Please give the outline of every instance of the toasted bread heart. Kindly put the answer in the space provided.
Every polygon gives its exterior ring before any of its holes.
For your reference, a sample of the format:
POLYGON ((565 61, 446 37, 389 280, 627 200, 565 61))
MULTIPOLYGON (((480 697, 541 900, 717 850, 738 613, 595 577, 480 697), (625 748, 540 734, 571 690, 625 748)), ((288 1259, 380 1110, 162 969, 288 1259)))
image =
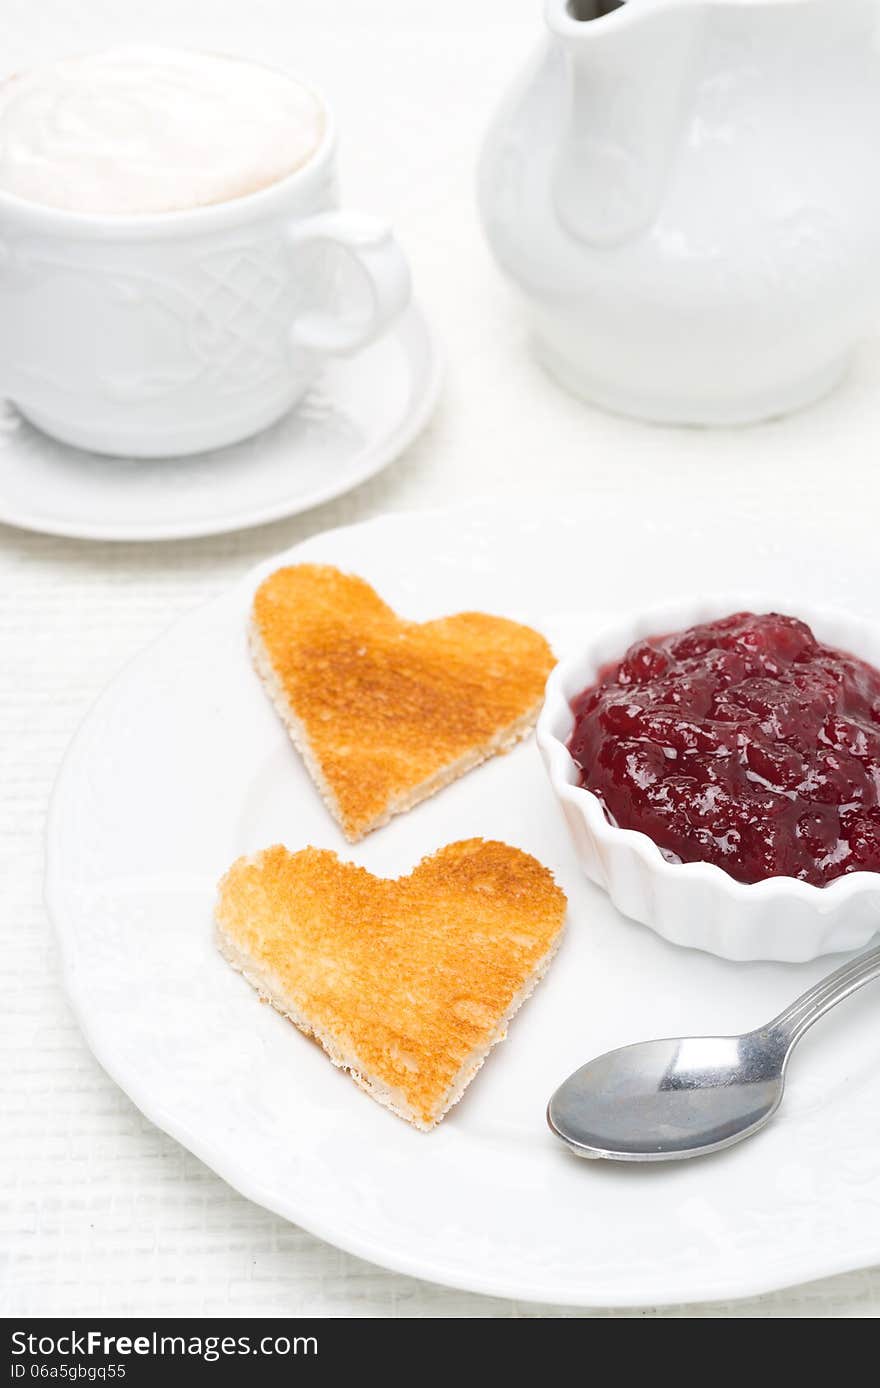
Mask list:
POLYGON ((423 860, 408 877, 381 879, 325 850, 307 848, 294 854, 279 845, 235 862, 220 884, 216 913, 219 949, 256 989, 306 1034, 314 1035, 337 1066, 344 1067, 370 1095, 421 1129, 430 1129, 460 1096, 550 962, 562 932, 567 898, 536 859, 504 843, 474 839, 451 844, 423 860))
POLYGON ((258 587, 253 606, 251 636, 255 665, 327 805, 352 842, 410 808, 491 755, 507 750, 533 727, 554 658, 545 638, 530 628, 502 618, 470 612, 418 624, 399 618, 364 580, 327 566, 305 564, 277 570, 258 587))

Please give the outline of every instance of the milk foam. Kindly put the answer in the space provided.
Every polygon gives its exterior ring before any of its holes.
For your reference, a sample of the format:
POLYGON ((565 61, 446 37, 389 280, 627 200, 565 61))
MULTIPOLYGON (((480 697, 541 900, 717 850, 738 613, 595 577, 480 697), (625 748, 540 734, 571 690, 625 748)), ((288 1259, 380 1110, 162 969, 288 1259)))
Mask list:
POLYGON ((196 52, 131 47, 60 61, 0 82, 0 188, 30 201, 84 213, 145 214, 185 209, 231 200, 273 184, 306 163, 320 143, 325 123, 319 100, 304 86, 267 68, 234 59, 196 52))

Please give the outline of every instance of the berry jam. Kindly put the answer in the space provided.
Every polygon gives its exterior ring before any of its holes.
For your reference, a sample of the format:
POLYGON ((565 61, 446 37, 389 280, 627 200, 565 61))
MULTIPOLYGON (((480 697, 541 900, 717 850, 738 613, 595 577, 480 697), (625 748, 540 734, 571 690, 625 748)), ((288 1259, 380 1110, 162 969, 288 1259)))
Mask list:
POLYGON ((820 886, 853 871, 880 871, 880 672, 854 657, 818 643, 806 624, 786 615, 741 613, 673 635, 636 642, 620 662, 602 669, 599 681, 572 701, 575 723, 568 749, 581 770, 581 784, 597 795, 614 825, 644 832, 671 858, 712 863, 746 884, 784 874, 820 886))

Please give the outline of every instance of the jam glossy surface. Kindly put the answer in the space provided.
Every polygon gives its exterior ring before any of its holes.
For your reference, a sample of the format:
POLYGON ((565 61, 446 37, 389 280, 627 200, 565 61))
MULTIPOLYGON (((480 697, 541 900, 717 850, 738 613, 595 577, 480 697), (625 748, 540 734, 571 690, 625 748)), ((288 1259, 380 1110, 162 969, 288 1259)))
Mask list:
POLYGON ((568 747, 581 772, 581 784, 597 795, 614 824, 646 833, 669 857, 715 864, 745 883, 785 874, 819 886, 853 871, 880 871, 880 672, 851 655, 819 644, 806 624, 789 616, 741 613, 670 636, 638 642, 572 703, 576 721, 568 747))

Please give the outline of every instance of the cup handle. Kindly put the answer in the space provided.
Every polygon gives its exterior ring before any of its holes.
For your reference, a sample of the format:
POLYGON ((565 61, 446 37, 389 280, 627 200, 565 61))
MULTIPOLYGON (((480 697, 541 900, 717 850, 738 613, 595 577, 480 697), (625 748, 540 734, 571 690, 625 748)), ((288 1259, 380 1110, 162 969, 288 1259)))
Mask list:
POLYGON ((389 227, 381 221, 366 215, 342 210, 319 213, 297 222, 287 229, 287 243, 293 249, 323 241, 342 248, 357 266, 368 289, 368 302, 365 310, 356 314, 310 309, 297 316, 290 327, 290 340, 295 346, 329 354, 343 355, 355 352, 377 338, 409 302, 410 294, 410 272, 405 258, 389 227))

